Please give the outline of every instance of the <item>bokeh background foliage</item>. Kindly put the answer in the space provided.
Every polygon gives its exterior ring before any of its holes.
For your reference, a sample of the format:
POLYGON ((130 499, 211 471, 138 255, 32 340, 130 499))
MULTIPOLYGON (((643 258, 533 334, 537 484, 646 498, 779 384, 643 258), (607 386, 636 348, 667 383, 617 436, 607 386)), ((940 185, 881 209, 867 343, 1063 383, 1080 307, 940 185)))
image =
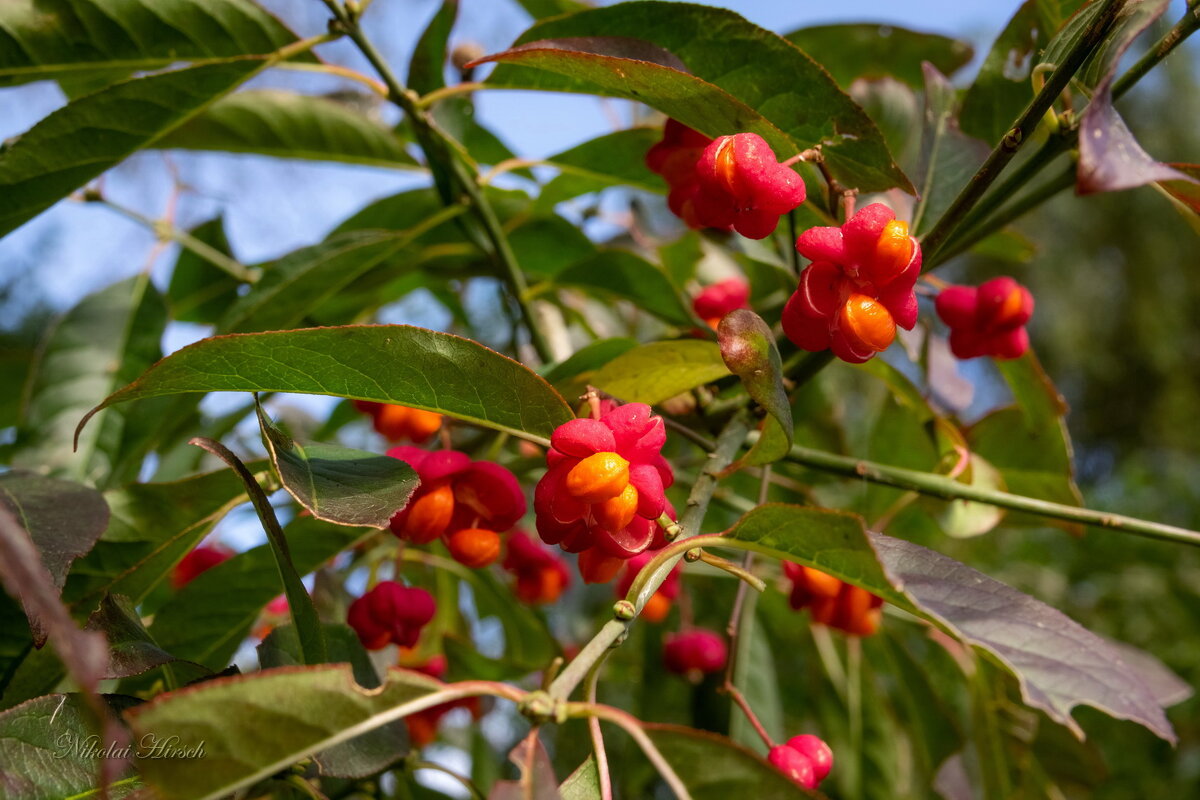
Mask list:
MULTIPOLYGON (((544 437, 571 413, 540 379, 460 338, 399 328, 396 364, 376 342, 324 344, 300 367, 230 382, 227 364, 274 353, 205 353, 213 382, 197 386, 193 366, 179 371, 190 393, 132 392, 74 436, 80 418, 167 354, 210 335, 368 322, 404 323, 457 334, 532 364, 570 401, 591 381, 621 397, 658 401, 726 374, 699 340, 668 350, 685 364, 683 385, 659 384, 661 357, 634 345, 690 335, 694 288, 739 271, 752 281, 754 308, 772 323, 793 286, 785 228, 763 243, 684 231, 664 210, 665 185, 641 161, 662 120, 638 99, 711 135, 756 129, 783 154, 824 142, 835 178, 879 194, 926 233, 1034 93, 1036 70, 1063 24, 1104 4, 1031 0, 965 18, 936 3, 831 7, 828 18, 787 18, 777 4, 729 3, 763 28, 725 10, 646 2, 594 11, 573 0, 439 3, 375 0, 362 25, 427 108, 457 162, 487 177, 480 189, 524 274, 537 310, 559 333, 541 359, 519 323, 524 302, 493 258, 492 230, 451 194, 454 177, 422 128, 381 100, 373 71, 347 39, 312 46, 329 18, 321 2, 19 2, 0 6, 0 103, 6 140, 0 160, 0 458, 13 468, 0 483, 32 534, 69 527, 50 572, 77 622, 105 632, 124 657, 91 681, 118 695, 142 697, 228 668, 308 663, 303 639, 286 629, 256 652, 244 643, 280 586, 275 557, 234 475, 186 441, 199 434, 226 441, 246 459, 265 458, 250 396, 195 393, 258 389, 294 436, 380 453, 383 443, 345 402, 282 393, 370 397, 445 411, 471 424, 454 428, 457 447, 498 459, 531 484, 540 466, 504 432, 544 437), (518 51, 493 71, 461 64, 521 41, 578 36, 644 37, 627 74, 580 50, 518 51), (166 585, 171 566, 214 529, 241 553, 179 592, 166 585), (104 492, 54 507, 23 483, 27 469, 104 492), (373 363, 340 376, 321 348, 373 363), (373 395, 354 380, 403 386, 402 396, 373 395)), ((1198 529, 1200 455, 1195 192, 1179 185, 1072 196, 1070 176, 1010 227, 962 247, 939 274, 960 283, 1009 273, 1032 289, 1039 305, 1030 328, 1037 355, 1011 366, 951 361, 936 322, 865 369, 833 364, 797 393, 792 407, 797 444, 915 469, 944 472, 947 430, 962 431, 1011 490, 1198 529), (1015 420, 1035 433, 1010 437, 1015 420)), ((823 789, 838 797, 983 797, 1006 785, 1014 796, 1137 798, 1200 793, 1200 734, 1195 697, 1170 707, 1177 748, 1137 725, 1079 709, 1085 741, 1022 702, 1013 676, 986 659, 974 659, 975 680, 914 620, 892 613, 879 636, 844 644, 790 609, 772 568, 768 589, 743 615, 737 679, 773 736, 818 729, 837 751, 840 769, 823 789)), ((1149 651, 1191 686, 1200 685, 1200 556, 1193 548, 945 503, 781 463, 768 499, 856 511, 890 535, 933 548, 1036 597, 1101 635, 1149 651)), ((530 680, 564 645, 585 642, 614 600, 608 587, 586 587, 544 612, 518 606, 497 573, 437 570, 418 560, 405 576, 437 593, 442 610, 435 624, 454 679, 530 680)), ((662 626, 638 624, 612 657, 598 697, 647 721, 696 726, 761 746, 711 680, 692 686, 661 671, 662 626)), ((1200 161, 1200 82, 1194 42, 1180 48, 1116 105, 1143 148, 1165 163, 1200 161)), ((284 492, 273 495, 295 563, 325 624, 341 622, 379 541, 370 530, 307 519, 284 492)), ((40 696, 89 680, 72 657, 30 646, 38 637, 12 597, 0 596, 0 701, 11 732, 48 713, 40 696)), ((503 758, 525 730, 512 708, 502 703, 479 726, 462 719, 428 755, 486 785, 518 774, 503 758)), ((663 789, 633 740, 614 730, 607 744, 619 795, 642 798, 663 789)), ((722 572, 688 568, 692 618, 720 629, 735 582, 722 572)), ((317 759, 335 775, 376 775, 405 747, 384 728, 352 758, 332 748, 317 759)), ((1126 31, 1148 23, 1125 67, 1196 4, 1132 2, 1126 31)), ((578 723, 544 735, 559 779, 585 764, 592 745, 578 723)), ((759 483, 743 472, 723 484, 704 530, 732 526, 759 483)), ((409 761, 383 787, 397 797, 461 796, 453 783, 433 783, 409 761)), ((18 796, 66 796, 95 778, 85 758, 18 796)), ((329 629, 329 661, 350 661, 361 684, 380 680, 344 628, 329 629)), ((681 771, 711 751, 675 730, 654 739, 681 771)), ((685 490, 705 462, 700 450, 673 439, 670 452, 685 490)), ((390 682, 377 707, 420 701, 431 687, 408 677, 390 682)), ((1081 109, 1109 63, 1098 56, 1071 85, 1069 104, 1081 109)), ((816 171, 798 227, 828 222, 816 171)), ((302 718, 305 695, 282 683, 270 690, 302 718)), ((63 720, 82 729, 91 710, 73 694, 63 720)), ((731 755, 722 765, 742 781, 767 780, 731 755)), ((1051 136, 1043 127, 1012 169, 1022 170, 1051 136)), ((697 773, 696 797, 722 791, 718 776, 697 773)), ((286 797, 298 787, 269 777, 264 790, 286 797)), ((322 784, 328 796, 355 788, 351 777, 322 784)), ((294 742, 252 754, 267 765, 294 742)), ((1073 171, 1059 154, 1045 174, 1073 171)), ((183 705, 174 713, 220 727, 183 705)), ((270 483, 269 463, 249 467, 270 483)))

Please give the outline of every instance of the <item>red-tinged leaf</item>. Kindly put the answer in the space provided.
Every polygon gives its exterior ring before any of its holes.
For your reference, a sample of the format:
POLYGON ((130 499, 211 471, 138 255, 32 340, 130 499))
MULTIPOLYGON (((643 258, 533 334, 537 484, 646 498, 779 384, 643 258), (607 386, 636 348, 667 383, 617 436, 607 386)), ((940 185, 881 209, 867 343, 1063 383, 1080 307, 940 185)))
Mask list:
POLYGON ((516 781, 497 781, 488 796, 488 800, 561 800, 558 784, 549 755, 539 739, 536 728, 509 752, 509 760, 517 766, 520 772, 520 778, 516 781))
POLYGON ((1142 148, 1115 109, 1109 87, 1106 86, 1095 94, 1080 120, 1079 159, 1076 189, 1079 195, 1133 188, 1155 182, 1176 181, 1186 183, 1197 183, 1196 179, 1166 164, 1157 161, 1142 148))
POLYGON ((1082 738, 1083 732, 1071 715, 1072 708, 1086 704, 1118 719, 1134 721, 1167 741, 1175 742, 1175 732, 1161 709, 1159 679, 1147 679, 1144 669, 1125 661, 1117 649, 1055 609, 941 554, 903 540, 865 531, 861 518, 853 514, 770 503, 751 511, 722 536, 738 540, 753 550, 813 567, 877 594, 887 602, 934 623, 963 642, 985 651, 1005 666, 1017 677, 1025 703, 1041 710, 1082 738))
POLYGON ((110 510, 102 494, 93 489, 71 482, 20 471, 0 475, 0 508, 6 508, 21 522, 39 553, 56 589, 61 590, 72 563, 89 552, 108 526, 110 510))
POLYGON ((1176 163, 1171 163, 1167 165, 1191 180, 1171 180, 1162 182, 1161 187, 1172 197, 1182 203, 1195 213, 1200 215, 1200 164, 1176 163))
POLYGON ((540 22, 521 36, 516 47, 588 37, 587 51, 513 49, 484 60, 506 61, 487 79, 488 86, 607 94, 641 101, 710 136, 749 131, 764 136, 781 159, 821 143, 830 170, 842 183, 871 192, 896 187, 912 192, 911 184, 896 164, 877 127, 822 67, 785 39, 751 23, 731 11, 694 4, 647 1, 585 11, 540 22), (633 47, 624 42, 619 49, 601 49, 600 43, 633 37, 650 44, 633 47), (686 66, 686 72, 670 66, 676 60, 686 66))
POLYGON ((367 691, 355 682, 350 664, 305 667, 283 667, 243 676, 220 678, 157 696, 152 700, 125 713, 136 738, 152 735, 160 742, 175 736, 180 752, 202 747, 203 758, 137 758, 137 765, 144 778, 167 800, 203 798, 217 800, 288 767, 300 760, 406 716, 458 698, 480 694, 478 688, 461 690, 409 670, 391 669, 383 685, 367 691))
POLYGON ((669 50, 642 39, 626 36, 585 36, 543 39, 517 45, 501 54, 485 57, 467 66, 472 66, 490 61, 512 60, 512 56, 526 52, 549 51, 571 52, 613 58, 646 62, 682 72, 690 73, 685 64, 669 50), (501 59, 502 55, 510 58, 501 59))

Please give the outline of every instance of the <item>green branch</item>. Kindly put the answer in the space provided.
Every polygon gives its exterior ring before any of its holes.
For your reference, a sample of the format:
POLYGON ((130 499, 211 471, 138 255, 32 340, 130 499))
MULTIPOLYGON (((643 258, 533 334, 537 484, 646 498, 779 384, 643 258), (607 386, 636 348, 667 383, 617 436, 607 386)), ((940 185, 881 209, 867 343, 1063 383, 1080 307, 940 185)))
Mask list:
MULTIPOLYGON (((1120 531, 1159 540, 1200 546, 1200 532, 1112 513, 1092 510, 964 484, 945 476, 886 465, 794 445, 787 457, 789 461, 826 472, 948 500, 964 500, 978 502, 1044 517, 1120 531)), ((749 441, 754 442, 757 433, 751 433, 749 441)))
MULTIPOLYGON (((528 285, 495 212, 485 197, 475 174, 454 153, 452 143, 433 123, 427 111, 421 107, 419 95, 402 85, 387 62, 362 31, 358 23, 358 16, 350 14, 337 0, 323 0, 334 16, 336 24, 355 44, 383 80, 389 99, 405 113, 413 127, 414 133, 437 179, 439 170, 433 169, 435 162, 468 197, 492 250, 492 256, 506 276, 520 309, 533 346, 542 362, 553 361, 553 352, 532 307, 528 285)), ((443 187, 442 200, 449 205, 457 200, 449 194, 451 187, 443 187)))
POLYGON ((1116 20, 1127 0, 1106 0, 1105 5, 1092 23, 1087 27, 1078 41, 997 145, 922 241, 922 248, 928 263, 935 263, 937 252, 1017 153, 1021 146, 1032 134, 1047 112, 1116 20))

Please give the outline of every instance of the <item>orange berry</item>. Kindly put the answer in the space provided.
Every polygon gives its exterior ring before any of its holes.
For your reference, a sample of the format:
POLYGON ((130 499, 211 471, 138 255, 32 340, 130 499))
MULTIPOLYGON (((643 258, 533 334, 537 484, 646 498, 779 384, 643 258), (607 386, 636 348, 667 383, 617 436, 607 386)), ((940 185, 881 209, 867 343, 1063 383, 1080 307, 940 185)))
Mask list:
POLYGON ((593 514, 596 522, 609 531, 619 531, 628 526, 636 514, 639 500, 638 490, 631 484, 627 484, 618 496, 610 498, 593 506, 593 514))
POLYGON ((671 600, 666 597, 660 592, 656 592, 647 601, 644 606, 640 615, 642 619, 652 623, 657 623, 662 621, 669 613, 672 604, 671 600))
POLYGON ((872 273, 873 282, 878 286, 886 285, 908 266, 913 256, 914 242, 910 236, 907 223, 899 220, 892 220, 886 224, 876 244, 872 273))
POLYGON ((818 597, 829 598, 837 597, 844 584, 840 579, 828 574, 812 568, 801 566, 800 568, 805 587, 811 594, 818 597))
POLYGON ((584 503, 592 504, 601 502, 621 495, 629 483, 629 463, 626 459, 614 452, 600 452, 587 457, 574 466, 566 475, 563 485, 566 491, 573 497, 584 503))
POLYGON ((404 537, 417 544, 425 544, 433 541, 444 533, 453 515, 455 504, 455 498, 451 486, 446 484, 433 489, 413 502, 406 515, 403 533, 404 537))
POLYGON ((813 622, 825 625, 833 626, 835 622, 838 609, 838 602, 836 598, 816 598, 809 607, 813 622))
MULTIPOLYGON (((848 633, 856 635, 868 635, 874 632, 876 623, 871 618, 873 596, 870 592, 859 587, 847 584, 838 599, 835 625, 848 633)), ((878 614, 878 609, 873 610, 878 614)))
POLYGON ((425 442, 439 430, 443 422, 443 416, 438 413, 416 409, 410 409, 408 420, 408 438, 418 444, 425 442))
POLYGON ((385 404, 380 407, 374 415, 373 424, 375 430, 390 441, 400 441, 407 437, 409 429, 409 420, 412 409, 401 405, 385 404))
POLYGON ((731 193, 735 191, 738 170, 733 146, 734 140, 732 136, 727 136, 722 138, 715 156, 715 174, 725 190, 731 193))
POLYGON ((886 349, 894 341, 896 329, 895 323, 888 309, 876 300, 866 295, 855 293, 850 296, 839 312, 839 321, 840 327, 847 340, 858 349, 878 352, 886 349))
POLYGON ((457 531, 448 538, 447 545, 452 557, 460 563, 471 568, 480 568, 492 563, 499 557, 501 549, 500 535, 492 530, 470 528, 457 531))

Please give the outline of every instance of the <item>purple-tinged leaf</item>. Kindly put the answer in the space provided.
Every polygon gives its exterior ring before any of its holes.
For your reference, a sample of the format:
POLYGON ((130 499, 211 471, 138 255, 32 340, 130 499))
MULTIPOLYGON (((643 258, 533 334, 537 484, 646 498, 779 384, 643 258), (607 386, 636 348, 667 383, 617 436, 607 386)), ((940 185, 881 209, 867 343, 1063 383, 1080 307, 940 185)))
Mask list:
POLYGON ((1165 740, 1174 743, 1176 736, 1142 671, 1131 667, 1116 648, 1058 611, 959 562, 909 542, 878 534, 870 534, 870 541, 893 585, 903 590, 919 606, 923 616, 942 623, 961 640, 994 655, 1017 676, 1024 702, 1041 710, 1083 739, 1084 733, 1070 714, 1076 705, 1089 705, 1115 718, 1137 722, 1165 740))
POLYGON ((1158 679, 1125 660, 1118 649, 1049 606, 941 554, 903 540, 865 531, 861 517, 847 513, 770 503, 751 511, 722 536, 741 541, 750 549, 819 569, 870 591, 894 605, 931 622, 963 642, 984 651, 1006 666, 1018 681, 1024 701, 1083 738, 1083 732, 1070 714, 1075 705, 1089 705, 1113 717, 1137 722, 1168 742, 1177 740, 1159 702, 1158 679))
POLYGON ((0 507, 6 508, 21 522, 39 553, 56 589, 61 590, 72 562, 90 551, 108 526, 110 511, 103 495, 91 488, 71 482, 20 471, 0 475, 0 507))
POLYGON ((493 60, 500 60, 499 55, 509 56, 532 51, 547 51, 570 52, 613 58, 645 62, 686 73, 690 73, 685 64, 669 50, 642 39, 624 36, 590 36, 586 37, 568 37, 538 40, 514 46, 502 54, 486 57, 474 63, 482 63, 493 60))
MULTIPOLYGON (((0 582, 22 605, 31 623, 35 639, 43 644, 48 639, 82 693, 83 699, 98 721, 102 740, 113 744, 115 748, 123 747, 127 739, 126 734, 109 714, 96 689, 108 666, 108 649, 103 633, 79 630, 60 598, 60 591, 46 567, 30 535, 7 508, 0 507, 0 582)), ((106 757, 100 766, 99 777, 101 781, 111 781, 122 767, 115 758, 106 757)))
POLYGON ((488 796, 488 800, 561 800, 557 779, 549 755, 539 738, 536 728, 509 752, 509 760, 517 766, 521 775, 517 781, 497 781, 488 796))
POLYGON ((1185 183, 1196 183, 1195 179, 1168 165, 1157 161, 1142 148, 1113 106, 1110 88, 1107 84, 1095 94, 1080 120, 1079 159, 1076 192, 1081 195, 1132 188, 1155 182, 1177 181, 1185 183))
POLYGON ((748 393, 770 415, 763 430, 763 434, 748 453, 738 461, 735 467, 760 465, 772 462, 784 457, 791 448, 793 436, 793 423, 790 403, 783 383, 781 358, 770 328, 763 319, 749 309, 737 309, 723 316, 718 326, 717 334, 722 358, 728 369, 740 378, 748 393))
POLYGON ((1200 164, 1176 163, 1171 163, 1167 165, 1191 179, 1189 180, 1169 180, 1161 183, 1161 187, 1173 198, 1181 203, 1196 214, 1200 216, 1200 164))
MULTIPOLYGON (((106 595, 99 608, 90 617, 84 630, 101 632, 105 635, 109 649, 108 665, 104 675, 106 679, 122 678, 140 674, 176 660, 176 659, 157 645, 147 631, 129 598, 119 595, 106 595)), ((199 668, 207 674, 207 669, 199 668)))

